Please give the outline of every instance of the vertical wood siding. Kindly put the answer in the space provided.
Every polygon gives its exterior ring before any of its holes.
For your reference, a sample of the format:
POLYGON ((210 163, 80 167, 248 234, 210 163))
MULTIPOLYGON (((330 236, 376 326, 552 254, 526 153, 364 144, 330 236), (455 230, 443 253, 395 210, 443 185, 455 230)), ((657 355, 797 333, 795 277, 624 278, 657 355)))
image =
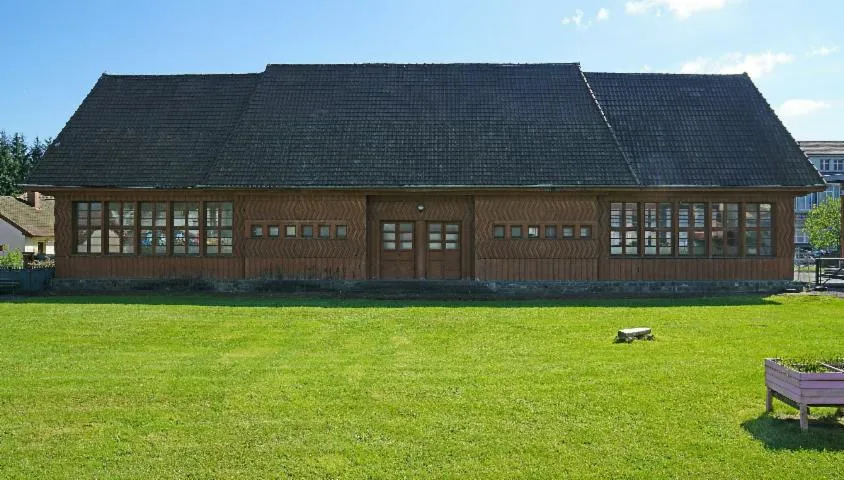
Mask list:
POLYGON ((545 280, 597 280, 600 241, 597 240, 599 211, 596 197, 566 194, 547 193, 543 194, 521 195, 476 196, 475 206, 476 278, 480 280, 540 281, 545 280), (524 226, 550 224, 557 225, 558 239, 533 238, 513 239, 493 239, 493 229, 495 225, 517 224, 524 226), (592 227, 592 239, 561 239, 560 226, 565 225, 588 225, 592 227))
MULTIPOLYGON (((654 192, 608 194, 604 192, 528 192, 457 194, 421 193, 368 195, 364 192, 300 192, 108 190, 48 192, 56 196, 56 275, 60 278, 214 278, 357 279, 378 278, 380 270, 379 226, 381 221, 410 221, 415 224, 415 248, 426 249, 426 222, 458 222, 460 226, 460 274, 463 279, 529 281, 554 280, 763 280, 792 278, 794 195, 790 193, 654 192), (774 204, 773 232, 775 256, 754 258, 622 258, 609 256, 609 204, 615 202, 757 202, 774 204), (226 257, 148 257, 133 255, 73 255, 72 201, 232 201, 234 206, 234 255, 226 257), (591 239, 493 239, 493 226, 499 224, 544 225, 590 225, 593 231, 591 239), (345 224, 347 239, 284 239, 284 222, 345 224), (249 238, 252 223, 279 225, 280 238, 249 238), (416 207, 421 202, 425 207, 421 213, 416 207)), ((426 268, 430 268, 422 254, 413 266, 412 276, 426 278, 426 268)))

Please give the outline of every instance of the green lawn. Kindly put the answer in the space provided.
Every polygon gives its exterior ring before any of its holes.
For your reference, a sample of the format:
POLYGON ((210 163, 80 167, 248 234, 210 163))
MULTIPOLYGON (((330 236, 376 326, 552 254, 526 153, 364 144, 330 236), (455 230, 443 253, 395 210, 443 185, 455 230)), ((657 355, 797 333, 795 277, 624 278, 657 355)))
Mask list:
POLYGON ((685 300, 645 300, 539 303, 387 302, 265 299, 197 296, 49 297, 0 304, 0 478, 324 478, 461 477, 484 478, 842 478, 844 467, 844 425, 832 418, 833 409, 817 409, 809 433, 801 433, 792 409, 778 403, 774 417, 764 416, 763 357, 843 356, 844 352, 844 301, 830 297, 801 295, 685 300), (611 343, 618 327, 653 326, 655 342, 611 343))

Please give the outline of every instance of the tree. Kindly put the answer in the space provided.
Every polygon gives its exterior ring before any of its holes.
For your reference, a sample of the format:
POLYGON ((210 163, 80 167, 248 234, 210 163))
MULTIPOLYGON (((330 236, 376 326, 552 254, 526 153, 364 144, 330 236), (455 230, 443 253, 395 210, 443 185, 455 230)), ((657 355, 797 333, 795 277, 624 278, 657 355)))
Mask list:
POLYGON ((813 248, 818 249, 830 249, 839 246, 841 226, 841 202, 840 198, 828 198, 813 208, 809 211, 805 220, 803 229, 806 233, 813 248))
POLYGON ((16 195, 22 192, 21 185, 36 163, 42 159, 51 140, 42 142, 37 136, 32 145, 28 145, 23 135, 17 133, 10 137, 0 129, 0 195, 16 195))

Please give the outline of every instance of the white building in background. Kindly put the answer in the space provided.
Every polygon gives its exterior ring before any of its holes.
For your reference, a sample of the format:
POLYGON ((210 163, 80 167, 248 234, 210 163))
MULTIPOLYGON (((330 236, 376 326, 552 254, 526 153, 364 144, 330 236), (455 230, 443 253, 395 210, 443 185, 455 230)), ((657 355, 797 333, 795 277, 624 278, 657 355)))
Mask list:
POLYGON ((809 210, 828 198, 841 198, 841 184, 844 180, 844 141, 799 141, 799 145, 817 170, 821 173, 828 184, 827 189, 823 192, 813 193, 795 199, 795 248, 808 247, 809 243, 808 237, 803 230, 803 223, 809 210))
POLYGON ((4 255, 8 252, 17 249, 25 253, 36 255, 42 254, 50 256, 54 255, 54 200, 49 197, 43 197, 35 191, 22 198, 10 196, 0 196, 0 255, 4 255))

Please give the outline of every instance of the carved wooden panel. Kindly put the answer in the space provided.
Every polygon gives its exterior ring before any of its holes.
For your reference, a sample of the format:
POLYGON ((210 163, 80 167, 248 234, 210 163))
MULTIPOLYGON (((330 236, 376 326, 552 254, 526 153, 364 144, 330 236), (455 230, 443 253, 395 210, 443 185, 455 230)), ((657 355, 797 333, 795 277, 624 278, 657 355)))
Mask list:
POLYGON ((475 206, 476 218, 476 258, 497 258, 502 259, 525 258, 596 258, 599 253, 594 236, 597 231, 598 213, 597 201, 593 198, 548 193, 523 196, 477 197, 475 206), (592 227, 593 239, 523 239, 517 240, 493 238, 493 228, 495 224, 519 223, 523 225, 532 225, 553 224, 559 226, 564 224, 579 225, 588 225, 592 227))

